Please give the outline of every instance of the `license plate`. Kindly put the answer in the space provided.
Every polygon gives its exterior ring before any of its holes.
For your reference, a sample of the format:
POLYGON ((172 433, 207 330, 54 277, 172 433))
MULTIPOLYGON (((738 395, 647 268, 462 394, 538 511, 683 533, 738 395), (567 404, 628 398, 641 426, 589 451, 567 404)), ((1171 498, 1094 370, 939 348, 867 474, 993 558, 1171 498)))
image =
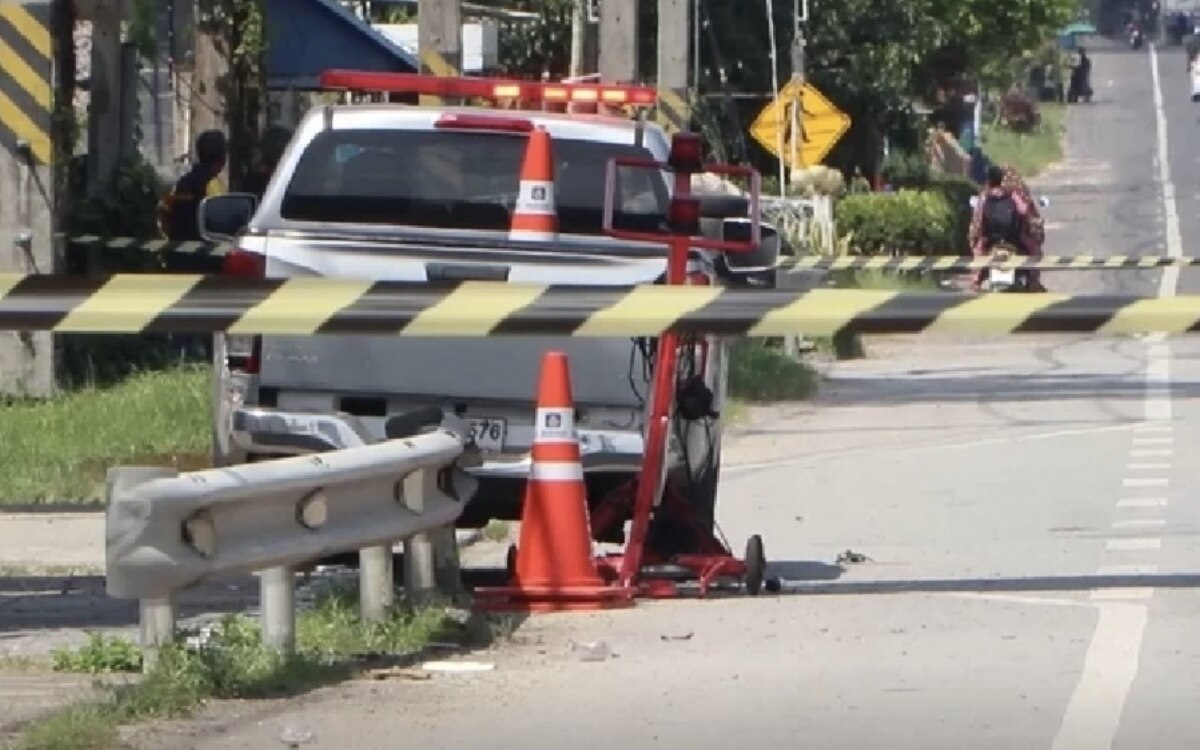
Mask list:
POLYGON ((992 269, 990 272, 990 282, 995 285, 1012 285, 1015 280, 1015 270, 1010 270, 992 269))
POLYGON ((470 421, 474 441, 479 450, 500 452, 504 447, 507 429, 506 421, 501 419, 474 419, 470 421))

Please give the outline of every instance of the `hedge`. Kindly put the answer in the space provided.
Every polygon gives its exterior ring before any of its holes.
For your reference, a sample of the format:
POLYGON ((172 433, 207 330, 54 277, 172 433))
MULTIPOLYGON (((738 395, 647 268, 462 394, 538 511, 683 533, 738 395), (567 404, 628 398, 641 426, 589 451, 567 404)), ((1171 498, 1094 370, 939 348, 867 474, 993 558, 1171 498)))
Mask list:
POLYGON ((970 197, 978 193, 977 185, 968 179, 939 177, 930 181, 928 188, 923 190, 903 189, 896 192, 851 194, 840 199, 834 211, 839 234, 851 237, 850 244, 855 252, 866 254, 885 252, 926 255, 961 255, 969 253, 967 237, 971 215, 970 197))

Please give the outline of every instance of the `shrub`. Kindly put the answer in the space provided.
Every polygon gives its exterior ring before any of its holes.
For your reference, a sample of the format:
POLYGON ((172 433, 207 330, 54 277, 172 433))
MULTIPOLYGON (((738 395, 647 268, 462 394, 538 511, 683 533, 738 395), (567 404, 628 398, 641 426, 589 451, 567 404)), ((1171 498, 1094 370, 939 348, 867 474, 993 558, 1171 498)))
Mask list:
POLYGON ((884 181, 897 189, 908 188, 925 188, 930 184, 932 177, 931 168, 926 157, 914 152, 892 151, 882 165, 882 176, 884 181))
POLYGON ((958 254, 959 250, 954 245, 955 218, 946 195, 939 191, 902 190, 892 193, 851 194, 841 199, 834 212, 839 233, 850 238, 850 245, 856 253, 874 254, 883 251, 904 254, 958 254))
POLYGON ((972 209, 969 202, 971 197, 979 194, 980 186, 970 179, 948 175, 941 175, 936 177, 930 185, 930 189, 941 194, 945 199, 951 215, 951 224, 946 251, 953 250, 955 254, 968 254, 970 250, 968 240, 969 227, 972 214, 972 209))

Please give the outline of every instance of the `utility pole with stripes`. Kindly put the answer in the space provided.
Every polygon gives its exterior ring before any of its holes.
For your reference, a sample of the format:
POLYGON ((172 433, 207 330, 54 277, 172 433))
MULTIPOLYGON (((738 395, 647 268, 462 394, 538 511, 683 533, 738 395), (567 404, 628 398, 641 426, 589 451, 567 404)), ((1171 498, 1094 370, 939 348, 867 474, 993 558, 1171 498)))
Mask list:
MULTIPOLYGON (((462 17, 460 0, 420 0, 417 13, 420 72, 429 75, 454 77, 462 74, 462 17)), ((434 106, 443 103, 438 96, 421 96, 421 105, 434 106)))
POLYGON ((657 53, 657 72, 656 76, 659 99, 657 121, 670 133, 688 129, 691 117, 688 95, 688 82, 692 0, 658 0, 657 53))

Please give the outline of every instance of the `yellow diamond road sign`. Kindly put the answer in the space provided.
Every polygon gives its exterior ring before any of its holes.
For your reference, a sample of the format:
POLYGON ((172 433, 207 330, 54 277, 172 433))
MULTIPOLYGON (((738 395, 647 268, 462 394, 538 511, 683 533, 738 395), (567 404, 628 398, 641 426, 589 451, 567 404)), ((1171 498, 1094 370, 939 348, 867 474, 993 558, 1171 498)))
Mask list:
POLYGON ((851 126, 851 118, 839 110, 817 88, 793 78, 782 89, 777 96, 759 115, 750 128, 751 135, 764 147, 792 169, 809 167, 820 163, 851 126), (792 107, 801 106, 799 134, 792 134, 792 107), (798 135, 800 139, 797 145, 798 163, 792 163, 793 141, 798 135))

